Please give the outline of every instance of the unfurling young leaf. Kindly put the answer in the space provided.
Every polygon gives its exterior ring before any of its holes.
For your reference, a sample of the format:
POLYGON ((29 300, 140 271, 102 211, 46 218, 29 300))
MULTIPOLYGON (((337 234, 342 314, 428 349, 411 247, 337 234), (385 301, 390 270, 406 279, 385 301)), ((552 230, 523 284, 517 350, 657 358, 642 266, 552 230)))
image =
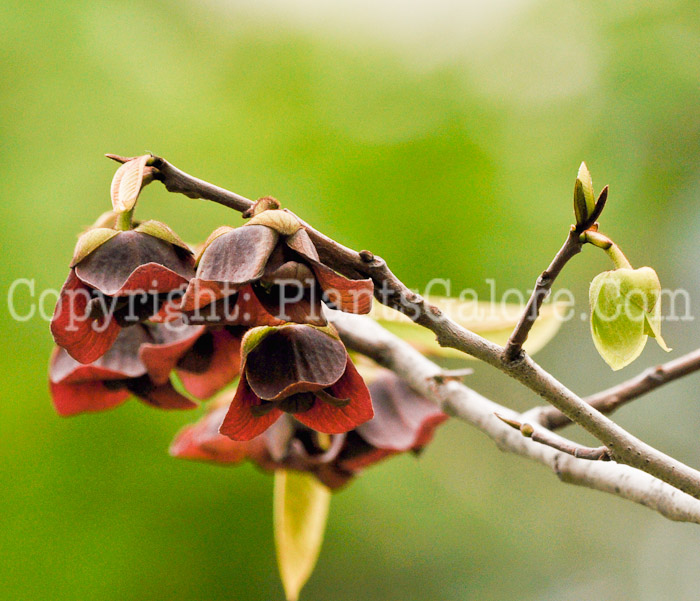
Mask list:
POLYGON ((151 181, 144 181, 144 174, 147 163, 152 157, 148 154, 143 156, 137 157, 122 164, 116 172, 113 178, 110 191, 112 203, 115 212, 122 213, 132 210, 143 186, 151 181))
POLYGON ((331 494, 330 490, 309 473, 284 470, 277 470, 275 474, 274 493, 274 526, 278 565, 287 601, 296 601, 302 588, 311 574, 316 563, 323 539, 331 494))
POLYGON ((650 266, 637 269, 622 268, 598 274, 591 284, 589 294, 591 309, 591 331, 595 346, 601 356, 613 370, 619 370, 634 361, 642 352, 648 336, 655 337, 660 346, 665 350, 669 350, 660 334, 660 299, 661 288, 657 274, 650 266))

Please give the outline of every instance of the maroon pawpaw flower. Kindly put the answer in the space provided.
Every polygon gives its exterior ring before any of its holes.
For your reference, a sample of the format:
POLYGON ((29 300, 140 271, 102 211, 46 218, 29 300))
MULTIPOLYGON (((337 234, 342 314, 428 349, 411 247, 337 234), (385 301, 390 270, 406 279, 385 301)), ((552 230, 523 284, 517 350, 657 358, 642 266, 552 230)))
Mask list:
MULTIPOLYGON (((286 322, 306 323, 316 325, 326 325, 321 306, 322 301, 334 308, 353 313, 368 313, 371 307, 373 287, 371 279, 352 280, 340 275, 321 262, 316 248, 298 219, 285 211, 273 208, 259 212, 245 225, 238 228, 222 227, 213 232, 205 244, 198 261, 197 275, 190 283, 182 303, 182 310, 201 319, 214 321, 222 319, 227 323, 251 326, 276 325, 286 322)), ((260 199, 263 206, 272 199, 260 199)))
POLYGON ((197 407, 194 403, 174 389, 170 380, 171 370, 177 373, 187 391, 200 398, 209 397, 234 379, 238 371, 240 335, 229 330, 211 331, 202 326, 182 326, 177 332, 168 324, 160 325, 140 324, 134 327, 121 330, 115 342, 107 352, 91 364, 79 363, 60 347, 55 349, 50 362, 50 387, 56 411, 62 415, 99 411, 117 406, 133 394, 148 404, 165 409, 187 409, 197 407))
POLYGON ((148 326, 154 341, 141 344, 139 351, 139 357, 146 367, 150 378, 155 382, 164 382, 168 380, 171 372, 175 370, 185 389, 194 396, 201 399, 207 399, 232 382, 239 375, 241 340, 244 332, 243 328, 227 327, 210 328, 186 325, 180 320, 159 325, 148 326))
POLYGON ((164 224, 148 220, 133 230, 121 231, 106 227, 98 227, 87 231, 78 241, 68 277, 61 291, 51 323, 51 330, 56 343, 81 363, 91 363, 100 357, 112 346, 123 327, 135 324, 158 313, 160 306, 170 298, 180 295, 194 274, 194 259, 188 247, 164 224))
POLYGON ((317 431, 332 434, 345 432, 371 419, 373 412, 369 391, 350 359, 344 346, 331 326, 323 328, 309 325, 287 324, 282 326, 253 328, 243 337, 240 381, 233 400, 221 427, 221 432, 234 440, 249 440, 262 433, 285 412, 293 414, 297 420, 317 431))
POLYGON ((405 451, 419 452, 432 440, 436 427, 448 418, 431 402, 416 394, 392 372, 382 370, 381 375, 369 385, 375 412, 373 419, 349 432, 327 436, 311 430, 288 415, 284 416, 261 435, 247 442, 234 441, 218 431, 226 412, 226 406, 216 400, 206 415, 197 422, 186 427, 177 435, 170 448, 171 455, 182 458, 232 465, 248 459, 266 471, 278 469, 290 469, 312 473, 329 488, 338 489, 365 468, 383 459, 405 451))

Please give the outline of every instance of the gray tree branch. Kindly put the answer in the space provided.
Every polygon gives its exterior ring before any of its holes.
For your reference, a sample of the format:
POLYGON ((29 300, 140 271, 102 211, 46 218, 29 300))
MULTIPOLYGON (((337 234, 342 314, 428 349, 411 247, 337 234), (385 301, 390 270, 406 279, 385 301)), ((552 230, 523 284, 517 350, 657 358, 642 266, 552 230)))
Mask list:
MULTIPOLYGON (((609 451, 612 459, 644 471, 695 497, 700 499, 700 472, 662 453, 633 436, 573 393, 524 353, 519 354, 515 361, 507 358, 503 348, 467 330, 443 315, 440 309, 410 290, 391 272, 385 261, 368 251, 357 252, 338 243, 308 225, 304 225, 318 250, 322 261, 337 271, 349 277, 370 277, 375 285, 375 297, 384 304, 400 311, 417 323, 431 330, 440 345, 459 350, 495 367, 535 392, 598 439, 609 451)), ((252 206, 253 201, 193 177, 174 167, 160 157, 154 157, 150 163, 154 169, 153 178, 162 182, 169 191, 182 193, 192 198, 204 198, 243 212, 252 206)), ((112 159, 122 162, 129 159, 112 155, 112 159)))
MULTIPOLYGON (((645 506, 656 511, 670 520, 696 523, 700 524, 700 501, 670 485, 640 470, 612 461, 593 461, 576 457, 526 437, 498 418, 496 413, 514 421, 523 421, 523 416, 482 396, 453 379, 440 378, 441 368, 414 349, 407 343, 389 332, 369 318, 333 311, 330 317, 346 345, 394 371, 421 395, 433 401, 447 413, 479 429, 492 439, 501 450, 519 455, 546 466, 554 472, 562 481, 609 493, 645 506)), ((556 440, 563 446, 576 447, 575 443, 549 432, 549 440, 556 440)))

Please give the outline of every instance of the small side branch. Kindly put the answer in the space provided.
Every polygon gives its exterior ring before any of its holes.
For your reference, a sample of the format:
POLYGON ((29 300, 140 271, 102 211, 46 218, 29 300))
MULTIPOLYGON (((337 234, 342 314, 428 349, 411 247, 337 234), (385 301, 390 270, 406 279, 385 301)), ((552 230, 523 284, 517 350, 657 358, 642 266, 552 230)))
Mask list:
MULTIPOLYGON (((615 386, 583 399, 602 413, 610 414, 625 404, 642 396, 668 383, 700 370, 700 348, 679 358, 657 366, 649 368, 627 381, 615 386)), ((551 406, 541 406, 527 412, 532 419, 549 430, 555 430, 570 424, 571 420, 560 411, 551 406)))
POLYGON ((609 461, 610 457, 609 450, 603 446, 592 448, 578 445, 555 434, 548 430, 533 427, 530 423, 522 423, 516 420, 504 417, 499 414, 495 414, 499 419, 508 425, 517 430, 524 436, 531 439, 535 442, 549 446, 555 449, 580 459, 609 461))
POLYGON ((538 318, 541 306, 548 295, 555 280, 568 261, 581 251, 583 244, 579 239, 580 233, 573 225, 566 240, 547 269, 538 278, 535 287, 523 313, 505 347, 504 355, 507 362, 515 360, 519 355, 533 325, 538 318))

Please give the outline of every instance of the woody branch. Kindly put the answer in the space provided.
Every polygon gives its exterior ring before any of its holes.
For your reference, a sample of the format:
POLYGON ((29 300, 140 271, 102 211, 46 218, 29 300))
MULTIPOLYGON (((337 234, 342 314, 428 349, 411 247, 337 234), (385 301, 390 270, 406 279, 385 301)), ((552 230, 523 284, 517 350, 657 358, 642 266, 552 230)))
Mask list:
MULTIPOLYGON (((523 352, 514 360, 507 359, 503 348, 467 330, 444 315, 438 308, 407 288, 391 271, 384 260, 368 251, 357 252, 340 244, 302 222, 317 248, 322 261, 347 277, 370 277, 375 284, 375 296, 380 302, 405 314, 418 324, 432 330, 440 345, 461 351, 495 367, 538 394, 574 422, 580 425, 600 441, 608 449, 611 459, 639 469, 695 497, 700 499, 700 472, 666 455, 636 438, 572 392, 523 352)), ((150 162, 153 179, 161 181, 169 191, 183 194, 191 198, 201 198, 213 201, 243 213, 253 205, 253 201, 189 175, 173 166, 161 157, 154 156, 150 162)), ((129 158, 107 155, 118 162, 125 162, 129 158)))
POLYGON ((519 455, 548 467, 564 482, 606 492, 651 508, 670 520, 700 523, 700 501, 640 470, 610 461, 596 461, 591 459, 606 459, 600 449, 586 458, 576 458, 575 451, 583 447, 548 430, 540 429, 540 436, 546 431, 544 444, 525 436, 506 422, 524 422, 524 416, 486 398, 451 378, 443 379, 441 368, 370 318, 332 311, 331 319, 348 347, 367 356, 396 373, 420 394, 436 403, 447 413, 481 430, 503 451, 519 455))

